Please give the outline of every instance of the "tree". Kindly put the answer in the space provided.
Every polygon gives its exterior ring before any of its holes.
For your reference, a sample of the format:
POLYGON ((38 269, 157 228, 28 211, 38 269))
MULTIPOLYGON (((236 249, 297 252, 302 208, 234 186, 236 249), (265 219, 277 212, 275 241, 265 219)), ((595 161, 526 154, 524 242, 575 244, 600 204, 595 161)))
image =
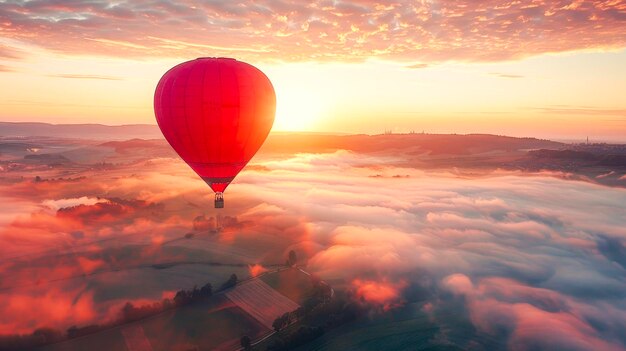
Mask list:
POLYGON ((289 325, 292 321, 291 315, 288 311, 281 316, 275 319, 275 320, 272 325, 276 332, 280 331, 283 328, 289 325))
POLYGON ((134 318, 136 314, 136 310, 135 306, 131 303, 130 302, 126 302, 122 309, 122 316, 123 320, 127 322, 130 321, 134 320, 134 318))
POLYGON ((50 328, 44 327, 36 329, 33 333, 33 337, 34 336, 38 338, 39 343, 44 344, 56 342, 63 340, 63 334, 58 330, 50 328))
POLYGON ((240 341, 242 348, 243 346, 244 351, 248 351, 252 350, 251 339, 246 335, 242 337, 240 341))
POLYGON ((287 265, 292 267, 296 265, 297 261, 297 257, 295 252, 294 250, 290 250, 288 256, 287 265))
POLYGON ((179 290, 176 294, 174 298, 174 302, 176 306, 180 306, 184 305, 190 301, 190 295, 188 291, 184 290, 179 290))
POLYGON ((272 326, 276 332, 279 332, 285 325, 286 320, 282 317, 285 317, 283 316, 276 318, 273 323, 272 326))
POLYGON ((200 296, 200 289, 196 286, 198 285, 194 285, 193 289, 191 291, 191 300, 195 300, 199 298, 200 296))
POLYGON ((104 326, 96 325, 86 325, 88 326, 81 327, 73 326, 68 329, 66 334, 69 339, 74 338, 98 332, 104 329, 104 326))
POLYGON ((210 283, 206 283, 200 290, 200 296, 203 297, 208 297, 212 295, 212 286, 210 283))
POLYGON ((267 350, 270 351, 278 351, 285 350, 286 348, 285 341, 281 338, 279 337, 275 339, 268 345, 267 350))
POLYGON ((73 338, 77 336, 78 334, 78 327, 75 325, 72 326, 67 329, 67 330, 66 334, 68 338, 73 338))
POLYGON ((224 290, 235 286, 237 283, 238 282, 238 278, 236 274, 232 274, 228 280, 221 286, 220 290, 224 290))
POLYGON ((166 310, 172 308, 173 305, 171 300, 168 298, 164 298, 162 301, 162 306, 163 310, 166 310))

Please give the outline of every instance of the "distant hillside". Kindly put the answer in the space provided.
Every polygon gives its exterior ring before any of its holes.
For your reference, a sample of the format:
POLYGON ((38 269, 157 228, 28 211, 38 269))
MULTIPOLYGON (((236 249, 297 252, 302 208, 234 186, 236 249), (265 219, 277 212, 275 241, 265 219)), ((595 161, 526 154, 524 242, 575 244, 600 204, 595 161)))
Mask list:
POLYGON ((40 137, 61 138, 84 139, 121 140, 126 140, 136 138, 149 139, 162 138, 162 135, 157 125, 139 124, 131 125, 111 126, 96 124, 55 124, 41 123, 19 122, 0 122, 0 136, 5 137, 40 137))
POLYGON ((580 164, 585 163, 585 165, 592 165, 610 167, 619 167, 626 168, 626 154, 609 153, 605 154, 599 154, 585 151, 569 150, 551 150, 541 149, 539 150, 531 151, 529 155, 538 159, 549 160, 555 162, 577 162, 580 164))
MULTIPOLYGON (((350 150, 357 152, 374 152, 398 149, 407 152, 423 153, 427 152, 433 155, 451 154, 456 155, 466 155, 497 150, 502 151, 512 151, 528 149, 556 149, 564 147, 562 143, 532 138, 520 138, 482 134, 402 134, 380 135, 335 135, 319 133, 293 133, 273 132, 263 147, 263 151, 284 153, 305 152, 331 152, 338 149, 350 150)), ((143 124, 115 126, 95 124, 61 124, 0 122, 0 137, 38 137, 117 141, 125 142, 103 145, 121 149, 155 147, 155 143, 128 139, 164 139, 157 125, 143 124)))
POLYGON ((377 152, 393 150, 401 150, 405 153, 421 154, 426 152, 432 155, 468 155, 493 151, 513 151, 535 149, 561 148, 566 145, 558 142, 533 138, 521 138, 481 134, 407 134, 363 135, 348 135, 342 136, 330 135, 271 134, 261 150, 268 152, 278 152, 285 153, 304 152, 308 153, 329 152, 340 149, 358 152, 377 152))
MULTIPOLYGON (((304 153, 316 153, 333 152, 337 150, 346 150, 365 153, 390 152, 399 152, 409 155, 418 155, 426 153, 432 156, 441 155, 470 155, 497 151, 501 152, 522 151, 551 148, 556 149, 564 148, 565 144, 551 141, 532 138, 520 138, 480 134, 459 135, 455 134, 404 134, 382 135, 335 135, 292 133, 271 133, 259 153, 279 153, 283 154, 304 153)), ((137 139, 107 142, 99 145, 113 148, 120 153, 128 152, 137 153, 139 149, 144 150, 149 150, 163 149, 169 151, 166 141, 161 138, 160 140, 143 140, 137 139)))

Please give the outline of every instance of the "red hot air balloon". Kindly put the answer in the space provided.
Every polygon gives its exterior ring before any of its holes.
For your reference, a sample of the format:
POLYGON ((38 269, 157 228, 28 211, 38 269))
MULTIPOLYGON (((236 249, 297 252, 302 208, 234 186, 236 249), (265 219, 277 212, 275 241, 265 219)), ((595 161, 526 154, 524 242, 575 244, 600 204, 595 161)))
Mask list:
POLYGON ((223 208, 223 193, 227 187, 262 145, 270 131, 274 120, 276 100, 274 89, 270 81, 260 70, 249 64, 229 58, 200 58, 177 65, 166 72, 157 85, 154 100, 154 108, 157 122, 165 138, 182 159, 216 192, 215 208, 223 208))

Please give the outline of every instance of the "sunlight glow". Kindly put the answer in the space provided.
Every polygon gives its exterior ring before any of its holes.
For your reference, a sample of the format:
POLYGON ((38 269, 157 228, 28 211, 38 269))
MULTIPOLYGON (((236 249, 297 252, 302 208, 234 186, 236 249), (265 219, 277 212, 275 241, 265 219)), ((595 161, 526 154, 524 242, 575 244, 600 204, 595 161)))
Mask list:
MULTIPOLYGON (((389 129, 395 132, 424 131, 428 133, 487 133, 548 138, 563 138, 621 140, 625 135, 624 110, 621 94, 626 88, 626 67, 622 63, 626 57, 626 50, 607 53, 577 53, 541 56, 515 61, 484 63, 443 63, 414 68, 399 63, 379 61, 347 63, 277 63, 250 62, 264 72, 273 83, 277 97, 277 113, 272 131, 296 131, 377 134, 389 129)), ((38 55, 23 61, 11 71, 0 72, 2 86, 10 86, 0 98, 3 108, 2 121, 34 121, 58 123, 100 123, 104 124, 155 123, 152 103, 155 86, 161 76, 182 59, 170 59, 143 61, 97 57, 78 57, 55 54, 39 49, 33 49, 38 55)))
POLYGON ((277 91, 277 108, 275 121, 273 130, 278 131, 309 131, 314 129, 316 122, 320 119, 325 108, 325 101, 311 91, 304 89, 286 89, 282 91, 277 91))

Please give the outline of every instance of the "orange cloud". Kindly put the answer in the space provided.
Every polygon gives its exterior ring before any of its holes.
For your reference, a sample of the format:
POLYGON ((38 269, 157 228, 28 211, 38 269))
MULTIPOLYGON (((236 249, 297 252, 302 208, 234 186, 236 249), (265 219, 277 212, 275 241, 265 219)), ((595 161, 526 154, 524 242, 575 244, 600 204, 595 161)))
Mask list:
POLYGON ((253 265, 249 265, 249 268, 250 276, 255 277, 267 271, 267 269, 261 265, 259 264, 255 264, 253 265))
POLYGON ((362 280, 356 279, 352 281, 352 286, 355 290, 357 297, 361 298, 371 304, 379 306, 386 310, 399 305, 403 302, 403 298, 401 295, 401 291, 407 284, 403 281, 394 284, 386 281, 362 280))
POLYGON ((25 333, 31 333, 35 328, 77 324, 83 324, 92 322, 96 313, 91 293, 80 294, 75 299, 76 292, 60 290, 42 289, 39 294, 15 293, 0 295, 4 302, 0 307, 0 334, 25 333))
POLYGON ((86 274, 88 274, 103 266, 106 263, 102 260, 96 259, 90 259, 86 257, 78 257, 77 259, 78 263, 80 266, 82 271, 86 274))
MULTIPOLYGON (((78 54, 96 54, 109 56, 166 57, 221 56, 235 56, 251 60, 307 61, 347 61, 362 60, 372 57, 404 61, 428 62, 452 60, 465 61, 488 61, 512 59, 544 53, 599 48, 620 48, 626 44, 626 30, 624 24, 624 4, 619 1, 588 1, 542 0, 532 2, 491 0, 442 2, 424 1, 416 2, 405 0, 393 2, 381 1, 272 1, 242 2, 222 1, 199 3, 188 1, 162 1, 157 3, 148 1, 118 2, 100 0, 86 3, 72 1, 38 2, 12 2, 0 4, 0 34, 5 38, 26 42, 57 51, 78 54), (113 25, 118 30, 109 30, 113 25)), ((5 56, 13 54, 5 49, 5 56)))

